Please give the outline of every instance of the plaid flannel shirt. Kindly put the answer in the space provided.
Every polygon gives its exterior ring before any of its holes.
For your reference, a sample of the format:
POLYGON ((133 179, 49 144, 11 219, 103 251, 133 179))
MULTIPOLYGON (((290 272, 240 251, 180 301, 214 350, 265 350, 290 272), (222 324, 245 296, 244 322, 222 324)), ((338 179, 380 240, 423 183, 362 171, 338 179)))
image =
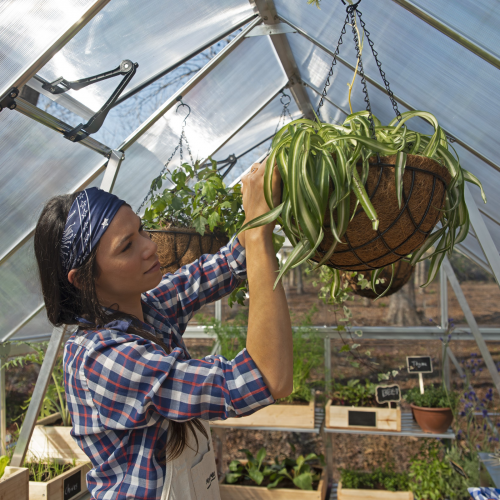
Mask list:
POLYGON ((127 332, 130 322, 115 321, 98 330, 77 330, 65 345, 64 360, 66 397, 73 424, 72 434, 78 444, 91 460, 93 468, 87 475, 87 484, 94 500, 160 499, 167 465, 159 465, 154 453, 166 443, 169 423, 167 419, 185 421, 196 418, 216 420, 247 415, 274 401, 255 364, 244 348, 232 361, 219 356, 208 356, 202 359, 191 359, 182 337, 190 317, 205 304, 215 301, 231 292, 246 273, 244 248, 234 239, 215 255, 204 255, 197 261, 180 269, 176 273, 164 275, 159 286, 143 295, 144 327, 162 339, 172 350, 168 355, 154 343, 127 332))

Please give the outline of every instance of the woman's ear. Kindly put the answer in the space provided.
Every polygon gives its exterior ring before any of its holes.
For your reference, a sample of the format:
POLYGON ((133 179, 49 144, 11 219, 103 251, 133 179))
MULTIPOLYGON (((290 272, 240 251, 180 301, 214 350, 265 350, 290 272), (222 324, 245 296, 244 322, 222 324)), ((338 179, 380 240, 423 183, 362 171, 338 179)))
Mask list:
POLYGON ((73 269, 69 271, 68 276, 68 281, 72 284, 77 288, 80 288, 77 280, 76 277, 77 270, 75 269, 73 269))

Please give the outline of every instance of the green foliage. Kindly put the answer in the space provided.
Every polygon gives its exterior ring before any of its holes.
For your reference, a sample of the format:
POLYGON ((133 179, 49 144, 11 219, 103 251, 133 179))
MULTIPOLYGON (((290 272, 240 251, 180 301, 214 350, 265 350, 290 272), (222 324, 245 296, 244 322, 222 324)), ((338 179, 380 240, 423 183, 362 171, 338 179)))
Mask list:
POLYGON ((449 485, 453 493, 450 493, 450 500, 469 499, 467 488, 471 486, 476 486, 480 484, 480 471, 481 465, 479 456, 476 450, 465 451, 464 449, 460 449, 454 440, 451 447, 445 450, 445 456, 444 461, 449 464, 451 460, 460 466, 468 477, 467 479, 455 471, 449 480, 449 485))
POLYGON ((4 474, 5 470, 5 468, 9 465, 10 461, 10 457, 8 456, 0 456, 0 478, 2 478, 4 474))
MULTIPOLYGON (((52 379, 52 383, 47 388, 39 418, 43 418, 53 414, 59 412, 62 419, 62 426, 72 426, 71 419, 67 405, 64 387, 64 377, 63 360, 60 355, 57 359, 51 375, 52 379)), ((46 348, 49 343, 41 343, 21 342, 17 344, 27 345, 36 352, 14 358, 5 363, 5 369, 22 366, 34 363, 41 366, 43 362, 46 348)), ((30 397, 21 408, 26 411, 32 398, 30 397)))
POLYGON ((416 500, 442 500, 445 498, 453 498, 455 494, 451 482, 454 473, 449 465, 440 455, 439 445, 437 441, 431 441, 427 444, 423 444, 419 454, 410 460, 410 467, 409 474, 411 491, 414 493, 416 500))
MULTIPOLYGON (((293 334, 293 393, 281 401, 311 401, 311 388, 309 382, 310 374, 313 368, 318 369, 323 366, 323 340, 311 326, 311 318, 316 309, 312 308, 308 313, 300 326, 294 329, 293 334)), ((247 319, 244 314, 240 313, 236 317, 233 323, 224 323, 212 318, 207 318, 200 315, 196 316, 197 321, 205 326, 205 332, 215 334, 219 345, 218 353, 228 359, 233 359, 246 345, 246 339, 247 319)))
POLYGON ((458 402, 458 397, 456 393, 452 391, 448 391, 442 384, 437 384, 425 388, 424 394, 420 394, 420 390, 418 386, 411 389, 404 395, 404 399, 408 402, 420 407, 435 408, 450 408, 455 412, 458 402))
POLYGON ((247 460, 246 464, 234 459, 229 466, 229 472, 226 476, 226 483, 231 484, 238 484, 248 479, 260 487, 265 482, 268 489, 272 489, 277 487, 282 480, 289 479, 298 488, 304 490, 313 490, 313 483, 319 480, 320 474, 311 466, 314 464, 323 463, 323 458, 312 453, 305 457, 301 455, 295 459, 286 458, 281 460, 276 456, 273 464, 268 465, 265 461, 267 453, 265 448, 261 448, 254 457, 248 449, 238 450, 245 453, 247 460))
POLYGON ((142 221, 146 229, 158 229, 169 226, 194 228, 203 236, 206 230, 222 232, 231 237, 240 228, 244 218, 244 213, 242 209, 242 196, 240 183, 230 189, 225 185, 218 171, 216 162, 211 160, 211 167, 202 167, 197 163, 193 166, 185 163, 180 167, 166 173, 152 181, 151 187, 153 191, 158 191, 152 195, 142 221), (161 191, 164 181, 168 181, 169 187, 161 191))
POLYGON ((67 471, 76 466, 76 461, 74 458, 71 463, 65 463, 67 464, 59 463, 56 459, 50 458, 30 458, 29 460, 25 460, 22 466, 28 468, 29 472, 29 480, 37 482, 47 482, 66 472, 67 471))
POLYGON ((386 463, 385 469, 379 468, 370 473, 357 471, 349 469, 339 469, 341 475, 342 487, 348 489, 382 489, 395 492, 400 491, 408 491, 410 490, 408 473, 398 473, 394 472, 393 467, 386 463))
MULTIPOLYGON (((403 113, 400 123, 396 118, 385 126, 373 115, 376 137, 372 138, 372 131, 367 110, 348 115, 342 125, 323 123, 302 118, 293 121, 284 127, 274 136, 264 178, 264 190, 267 203, 272 209, 266 214, 245 224, 241 230, 257 227, 274 220, 278 221, 294 249, 280 270, 276 282, 290 269, 312 258, 325 236, 324 228, 325 214, 329 214, 330 230, 334 237, 331 245, 317 265, 321 266, 331 258, 350 224, 350 200, 352 195, 372 223, 373 232, 378 231, 379 217, 365 189, 365 184, 368 177, 370 160, 377 155, 396 155, 394 180, 396 194, 401 207, 403 198, 403 178, 408 154, 432 158, 446 168, 450 173, 452 180, 447 187, 445 205, 441 218, 441 227, 428 237, 424 244, 409 257, 412 265, 425 258, 430 258, 429 274, 425 287, 433 280, 446 253, 451 254, 454 246, 464 240, 468 233, 470 221, 464 196, 465 181, 470 182, 480 187, 484 200, 484 193, 477 178, 462 168, 457 156, 452 153, 445 134, 432 114, 424 111, 410 111, 403 113), (272 173, 277 163, 284 184, 282 203, 275 208, 272 193, 272 173), (434 133, 430 136, 407 129, 406 122, 414 118, 421 118, 434 128, 434 133), (360 173, 355 166, 359 163, 362 167, 360 173), (331 183, 335 189, 330 190, 331 183)), ((336 281, 332 287, 333 292, 339 291, 340 271, 334 270, 336 281)), ((380 271, 372 272, 372 279, 376 280, 380 271)))
POLYGON ((359 406, 359 407, 376 405, 375 392, 376 384, 371 383, 370 381, 366 379, 364 385, 360 383, 360 380, 354 379, 348 381, 346 385, 344 385, 340 382, 333 383, 333 390, 332 399, 336 400, 335 404, 343 404, 346 406, 359 406))

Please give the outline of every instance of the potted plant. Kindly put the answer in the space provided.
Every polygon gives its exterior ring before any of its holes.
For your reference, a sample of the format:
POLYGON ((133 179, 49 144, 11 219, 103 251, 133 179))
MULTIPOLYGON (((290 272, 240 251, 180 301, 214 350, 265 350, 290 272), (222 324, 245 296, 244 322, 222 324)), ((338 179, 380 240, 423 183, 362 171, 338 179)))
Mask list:
POLYGON ((216 252, 229 241, 229 237, 236 233, 243 221, 241 185, 237 184, 233 187, 227 187, 218 171, 216 162, 212 160, 210 166, 196 164, 192 166, 187 163, 158 177, 152 181, 149 204, 143 216, 144 226, 158 246, 158 254, 163 273, 173 272, 181 267, 194 261, 203 254, 216 252), (170 183, 166 189, 160 191, 164 181, 170 183))
MULTIPOLYGON (((88 460, 87 456, 78 445, 70 433, 72 426, 71 418, 68 410, 64 388, 64 381, 63 360, 61 355, 57 360, 51 375, 52 381, 47 388, 39 419, 35 425, 28 449, 28 456, 68 459, 88 460)), ((15 366, 21 366, 27 363, 34 363, 42 365, 45 353, 46 343, 38 343, 22 342, 35 351, 24 356, 14 358, 6 363, 6 367, 15 366)), ((28 406, 31 398, 26 401, 25 410, 28 406)))
POLYGON ((341 478, 337 488, 337 500, 363 500, 367 499, 374 500, 413 500, 413 494, 410 489, 408 473, 396 473, 391 466, 387 466, 383 469, 379 468, 371 472, 363 472, 350 469, 340 469, 341 478))
POLYGON ((29 472, 29 496, 30 500, 72 500, 77 498, 88 491, 86 481, 86 474, 91 468, 91 464, 88 460, 63 459, 46 457, 42 459, 33 457, 23 463, 29 472))
POLYGON ((412 411, 415 419, 424 432, 435 433, 439 434, 446 432, 449 428, 453 420, 453 414, 456 409, 458 401, 457 395, 453 391, 449 391, 441 384, 426 387, 424 394, 420 394, 420 389, 416 387, 409 390, 404 397, 407 402, 411 404, 412 411))
POLYGON ((369 429, 396 431, 401 431, 401 411, 399 407, 394 408, 385 406, 377 403, 375 395, 376 384, 371 383, 367 379, 363 385, 358 379, 348 380, 346 385, 339 382, 333 384, 333 389, 331 398, 327 402, 325 410, 325 426, 331 428, 346 428, 369 429))
MULTIPOLYGON (((322 340, 309 325, 311 312, 304 321, 302 325, 294 329, 293 336, 293 391, 291 395, 278 401, 274 404, 261 409, 248 416, 211 422, 212 427, 265 427, 308 428, 313 429, 315 425, 315 391, 311 388, 310 377, 311 371, 322 366, 323 356, 323 349, 322 340)), ((223 324, 215 320, 205 320, 206 332, 215 333, 220 347, 219 353, 228 359, 233 359, 236 354, 246 346, 246 321, 241 319, 235 325, 223 324)))
POLYGON ((0 456, 0 500, 8 500, 14 498, 17 500, 29 500, 28 479, 29 475, 27 467, 9 467, 10 458, 7 456, 0 456))
POLYGON ((245 224, 240 231, 259 226, 277 220, 295 249, 280 270, 277 281, 290 269, 308 260, 335 268, 335 283, 331 292, 336 293, 341 283, 340 270, 361 271, 378 270, 371 275, 375 281, 382 268, 408 256, 413 266, 434 245, 427 284, 434 278, 445 254, 468 235, 469 219, 464 197, 464 181, 471 182, 482 188, 477 178, 462 168, 458 158, 451 153, 446 136, 433 115, 422 111, 410 111, 402 114, 398 124, 397 118, 386 126, 366 111, 349 114, 341 126, 300 118, 283 127, 273 138, 271 152, 266 165, 264 188, 270 212, 245 224), (275 207, 272 198, 272 172, 276 164, 284 183, 282 204, 275 207), (435 129, 431 136, 407 129, 406 124, 412 118, 422 118, 435 129), (442 227, 431 232, 439 221, 442 227))
POLYGON ((266 454, 265 448, 261 448, 255 456, 247 449, 241 450, 248 456, 246 461, 233 460, 229 466, 229 472, 222 477, 220 483, 221 500, 252 500, 256 498, 274 500, 300 500, 304 499, 324 500, 326 496, 327 483, 322 464, 322 458, 313 453, 293 459, 286 457, 281 460, 277 456, 273 463, 265 462, 266 454))

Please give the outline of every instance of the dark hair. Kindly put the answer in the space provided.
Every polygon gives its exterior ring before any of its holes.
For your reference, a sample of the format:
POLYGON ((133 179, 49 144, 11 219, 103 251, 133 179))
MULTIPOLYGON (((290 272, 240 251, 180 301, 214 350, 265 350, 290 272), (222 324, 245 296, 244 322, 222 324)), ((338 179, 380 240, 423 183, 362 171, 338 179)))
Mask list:
MULTIPOLYGON (((72 204, 79 192, 72 194, 53 197, 46 203, 37 223, 34 235, 34 247, 48 319, 54 326, 69 325, 77 325, 83 330, 95 329, 114 320, 133 317, 117 310, 114 314, 108 314, 99 303, 95 286, 95 279, 99 276, 100 270, 97 264, 96 256, 98 244, 93 250, 88 258, 77 270, 75 280, 79 284, 78 288, 71 284, 63 270, 60 257, 60 245, 66 221, 72 204), (83 318, 92 324, 79 324, 77 317, 83 318)), ((179 456, 187 444, 188 430, 192 432, 198 445, 195 428, 208 438, 205 428, 197 418, 190 421, 182 422, 170 421, 169 428, 170 437, 163 447, 157 452, 157 460, 163 464, 179 456)), ((158 338, 146 330, 132 324, 127 332, 151 341, 160 346, 167 353, 171 352, 168 346, 158 338)))

